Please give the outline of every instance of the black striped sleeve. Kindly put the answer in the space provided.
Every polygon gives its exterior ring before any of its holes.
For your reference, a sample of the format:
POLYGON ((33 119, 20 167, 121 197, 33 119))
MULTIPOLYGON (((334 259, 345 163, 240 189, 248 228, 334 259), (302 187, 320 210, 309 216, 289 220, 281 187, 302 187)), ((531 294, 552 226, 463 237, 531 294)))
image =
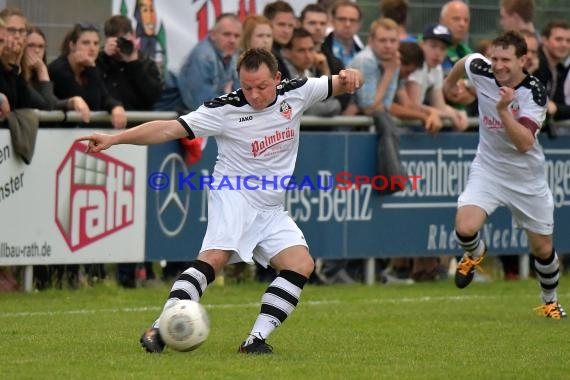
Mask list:
POLYGON ((177 120, 183 127, 187 132, 188 133, 188 137, 187 138, 191 140, 195 138, 195 134, 194 133, 188 124, 180 117, 177 120))

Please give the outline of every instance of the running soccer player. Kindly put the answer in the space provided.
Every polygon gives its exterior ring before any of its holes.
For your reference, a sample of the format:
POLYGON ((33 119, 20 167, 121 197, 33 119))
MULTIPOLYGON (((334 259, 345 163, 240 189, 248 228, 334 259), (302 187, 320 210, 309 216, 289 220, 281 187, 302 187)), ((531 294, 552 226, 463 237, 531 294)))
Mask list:
POLYGON ((444 83, 444 90, 453 95, 459 90, 456 83, 466 73, 476 89, 479 103, 479 142, 475 159, 472 163, 466 188, 459 197, 455 225, 456 239, 465 252, 455 274, 455 283, 458 288, 464 288, 472 282, 475 269, 484 259, 487 249, 479 233, 488 216, 499 206, 503 205, 509 208, 517 225, 525 230, 529 240, 543 304, 535 309, 540 315, 555 319, 566 318, 566 313, 558 302, 557 289, 559 278, 559 261, 553 245, 553 196, 547 184, 545 168, 545 158, 537 137, 546 115, 547 94, 542 84, 534 77, 524 71, 527 49, 524 37, 518 33, 509 31, 493 40, 490 61, 480 54, 471 54, 457 62, 444 83))
MULTIPOLYGON (((237 351, 249 354, 269 354, 273 349, 265 340, 293 311, 298 303, 302 289, 314 268, 314 263, 302 232, 283 208, 286 186, 279 185, 281 179, 292 175, 297 157, 301 114, 310 106, 329 97, 356 91, 364 81, 359 70, 346 69, 331 77, 305 78, 282 82, 275 57, 266 49, 251 49, 242 54, 236 65, 242 89, 206 102, 196 110, 175 120, 152 121, 117 134, 94 134, 77 139, 89 141, 87 151, 95 153, 117 144, 155 144, 185 137, 216 136, 218 156, 213 175, 216 184, 223 180, 238 181, 248 175, 256 177, 247 183, 250 190, 233 185, 233 191, 227 187, 210 192, 208 206, 208 226, 199 255, 189 268, 180 275, 172 286, 165 308, 177 300, 188 299, 198 301, 208 286, 227 263, 243 261, 253 264, 253 259, 265 266, 271 265, 279 274, 262 295, 260 312, 249 335, 237 351), (256 182, 256 178, 276 178, 275 182, 256 182)), ((140 342, 147 352, 161 353, 165 345, 160 336, 158 319, 142 335, 140 342)))

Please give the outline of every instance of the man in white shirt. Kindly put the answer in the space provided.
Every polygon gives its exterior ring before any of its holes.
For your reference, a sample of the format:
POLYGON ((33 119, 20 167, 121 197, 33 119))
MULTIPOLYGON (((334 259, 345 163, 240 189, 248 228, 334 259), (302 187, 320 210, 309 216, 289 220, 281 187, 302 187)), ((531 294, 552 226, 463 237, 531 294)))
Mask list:
MULTIPOLYGON (((87 152, 95 153, 117 144, 156 144, 184 137, 215 136, 218 148, 218 156, 213 175, 214 190, 210 191, 208 206, 208 226, 198 258, 179 277, 173 285, 165 308, 181 299, 199 300, 207 287, 226 264, 242 261, 252 264, 254 259, 263 266, 271 265, 279 274, 263 294, 260 312, 249 335, 239 348, 237 352, 251 354, 270 354, 273 348, 265 342, 267 338, 292 313, 298 302, 303 287, 315 266, 302 232, 284 209, 285 192, 294 169, 298 147, 301 115, 306 108, 317 102, 345 92, 354 92, 361 86, 363 79, 360 71, 347 69, 332 77, 308 78, 282 82, 275 57, 266 49, 251 49, 242 54, 237 64, 241 89, 205 103, 195 111, 174 120, 151 121, 117 135, 95 134, 78 139, 89 141, 87 152)), ((165 347, 158 330, 159 319, 141 337, 141 344, 147 352, 161 353, 165 347)))
POLYGON ((453 93, 459 90, 457 82, 466 73, 476 89, 479 102, 479 142, 475 159, 472 163, 466 188, 459 198, 455 226, 456 239, 465 253, 455 273, 455 285, 460 288, 468 286, 473 278, 475 269, 484 258, 487 250, 479 232, 488 217, 500 205, 510 208, 514 222, 526 232, 534 258, 534 265, 541 288, 542 305, 535 309, 540 315, 555 319, 566 318, 566 313, 558 302, 557 291, 560 267, 558 257, 553 246, 553 197, 547 183, 545 169, 545 158, 537 137, 546 115, 547 94, 543 85, 534 77, 527 74, 524 70, 527 58, 527 47, 523 36, 517 32, 509 31, 498 37, 492 43, 490 61, 481 54, 471 54, 458 61, 446 79, 444 87, 446 92, 453 93))

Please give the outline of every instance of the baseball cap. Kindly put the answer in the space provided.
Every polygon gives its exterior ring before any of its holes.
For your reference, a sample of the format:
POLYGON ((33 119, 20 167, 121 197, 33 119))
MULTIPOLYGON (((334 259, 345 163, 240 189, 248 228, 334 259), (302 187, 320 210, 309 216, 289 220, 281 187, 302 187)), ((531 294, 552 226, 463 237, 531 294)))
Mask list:
POLYGON ((445 25, 434 23, 436 24, 431 24, 426 27, 423 33, 423 40, 432 39, 440 40, 448 45, 452 45, 452 36, 450 30, 445 25))

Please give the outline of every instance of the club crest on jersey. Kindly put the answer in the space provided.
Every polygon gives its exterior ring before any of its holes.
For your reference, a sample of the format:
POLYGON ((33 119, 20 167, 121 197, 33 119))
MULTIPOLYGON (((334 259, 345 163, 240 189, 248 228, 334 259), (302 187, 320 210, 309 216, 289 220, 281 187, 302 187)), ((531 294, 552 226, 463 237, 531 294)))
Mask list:
POLYGON ((285 101, 282 101, 280 104, 280 112, 282 116, 289 120, 291 120, 292 114, 292 109, 290 105, 285 101))

